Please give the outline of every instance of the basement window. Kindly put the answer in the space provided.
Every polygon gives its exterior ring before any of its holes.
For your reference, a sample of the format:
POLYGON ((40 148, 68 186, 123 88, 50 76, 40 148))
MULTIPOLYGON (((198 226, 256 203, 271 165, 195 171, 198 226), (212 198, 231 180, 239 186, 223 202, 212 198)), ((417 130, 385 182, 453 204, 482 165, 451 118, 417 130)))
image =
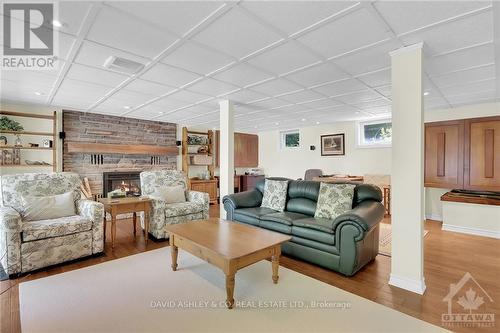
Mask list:
POLYGON ((287 130, 289 131, 284 131, 280 132, 281 140, 281 149, 288 149, 299 148, 300 146, 300 135, 299 130, 287 130))
POLYGON ((391 119, 383 119, 381 120, 362 122, 358 123, 358 147, 363 148, 391 147, 392 141, 392 124, 391 119))

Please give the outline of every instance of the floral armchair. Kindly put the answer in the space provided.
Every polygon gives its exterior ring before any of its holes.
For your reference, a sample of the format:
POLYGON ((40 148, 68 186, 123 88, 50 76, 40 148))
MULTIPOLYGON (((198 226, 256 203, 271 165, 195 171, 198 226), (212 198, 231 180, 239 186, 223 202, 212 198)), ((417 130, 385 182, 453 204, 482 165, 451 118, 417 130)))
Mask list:
MULTIPOLYGON (((186 191, 186 202, 169 204, 160 200, 152 199, 152 209, 149 218, 149 231, 155 238, 160 239, 168 238, 169 236, 164 227, 169 224, 175 224, 193 220, 207 219, 209 216, 209 197, 208 193, 187 190, 187 181, 186 176, 183 172, 175 170, 160 170, 158 171, 149 171, 141 172, 140 176, 141 184, 141 190, 143 195, 152 195, 158 188, 166 186, 175 186, 182 185, 186 191)), ((141 214, 141 225, 144 225, 144 221, 143 214, 141 214)))
POLYGON ((0 263, 8 275, 27 272, 48 266, 102 252, 103 248, 103 217, 104 209, 102 204, 81 198, 80 187, 81 181, 78 175, 74 173, 27 173, 29 174, 6 175, 0 177, 0 263), (78 215, 47 220, 31 221, 23 221, 22 214, 22 196, 45 196, 61 194, 74 190, 75 210, 78 215))

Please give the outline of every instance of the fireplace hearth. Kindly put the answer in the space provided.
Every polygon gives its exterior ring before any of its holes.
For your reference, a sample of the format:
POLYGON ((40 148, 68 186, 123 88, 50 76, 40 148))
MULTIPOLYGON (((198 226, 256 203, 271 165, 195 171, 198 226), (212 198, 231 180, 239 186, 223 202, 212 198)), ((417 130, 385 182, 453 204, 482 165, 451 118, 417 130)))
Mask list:
POLYGON ((126 192, 127 196, 141 196, 140 177, 140 172, 128 171, 130 172, 103 172, 103 196, 106 197, 108 193, 114 190, 120 189, 126 192))

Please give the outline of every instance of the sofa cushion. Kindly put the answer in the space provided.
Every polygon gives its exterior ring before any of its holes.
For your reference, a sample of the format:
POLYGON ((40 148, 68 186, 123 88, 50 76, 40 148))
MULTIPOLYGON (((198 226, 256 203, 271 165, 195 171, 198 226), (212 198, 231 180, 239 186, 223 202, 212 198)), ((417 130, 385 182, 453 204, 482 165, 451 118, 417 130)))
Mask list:
POLYGON ((194 202, 183 202, 181 203, 165 204, 165 217, 167 218, 171 217, 184 216, 186 215, 198 213, 203 211, 203 204, 194 202))
MULTIPOLYGON (((313 248, 326 252, 333 254, 338 255, 340 254, 339 250, 334 246, 334 244, 323 242, 317 241, 319 240, 314 240, 308 239, 304 237, 292 236, 291 242, 312 248, 313 248)), ((330 238, 334 240, 334 238, 330 234, 330 238)))
POLYGON ((90 230, 92 227, 92 221, 83 217, 78 215, 70 216, 52 219, 33 221, 24 221, 22 225, 22 235, 23 241, 31 241, 60 236, 67 235, 90 230))
POLYGON ((333 219, 352 209, 355 184, 333 184, 321 183, 319 193, 315 215, 316 218, 320 218, 333 219))
POLYGON ((242 222, 258 226, 260 221, 260 217, 267 214, 276 213, 276 211, 269 208, 261 207, 254 207, 250 208, 243 208, 235 209, 233 215, 233 219, 242 222))
POLYGON ((270 208, 277 211, 284 211, 286 204, 288 184, 288 180, 282 181, 266 179, 265 182, 264 192, 261 207, 270 208))
POLYGON ((332 230, 333 220, 328 219, 308 217, 309 218, 300 219, 293 221, 293 226, 301 227, 303 228, 312 229, 323 232, 331 234, 335 233, 334 232, 333 228, 332 230))
POLYGON ((316 201, 310 199, 304 198, 292 198, 288 200, 287 205, 286 211, 294 212, 304 214, 309 216, 307 217, 314 216, 316 209, 316 201))
POLYGON ((292 226, 292 235, 298 237, 311 240, 322 243, 330 245, 335 245, 335 234, 327 233, 316 229, 308 228, 304 227, 292 226))
POLYGON ((308 218, 309 216, 303 214, 285 211, 283 212, 278 212, 264 215, 260 217, 261 221, 272 221, 291 226, 293 221, 299 219, 308 218))
POLYGON ((291 226, 278 222, 261 220, 259 224, 259 227, 271 230, 285 234, 290 235, 291 233, 291 226))

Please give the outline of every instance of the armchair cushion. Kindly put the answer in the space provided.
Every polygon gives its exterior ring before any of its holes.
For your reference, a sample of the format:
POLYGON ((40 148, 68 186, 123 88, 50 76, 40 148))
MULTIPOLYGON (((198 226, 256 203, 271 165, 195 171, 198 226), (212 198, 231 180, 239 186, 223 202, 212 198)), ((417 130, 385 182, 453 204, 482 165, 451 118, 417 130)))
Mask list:
POLYGON ((22 214, 23 218, 23 221, 33 221, 55 219, 75 215, 75 204, 72 191, 61 194, 46 196, 22 196, 23 208, 22 214))
POLYGON ((10 207, 0 207, 0 231, 5 232, 17 232, 21 231, 22 227, 21 222, 21 215, 14 209, 10 207))
POLYGON ((30 221, 24 221, 22 225, 22 239, 24 242, 72 234, 92 229, 92 221, 79 215, 75 215, 53 219, 30 221))
POLYGON ((163 201, 169 204, 177 203, 181 203, 186 201, 185 189, 183 185, 178 185, 174 186, 158 187, 150 196, 151 198, 163 201))
POLYGON ((201 212, 205 209, 204 208, 203 204, 194 202, 185 202, 181 203, 165 204, 165 217, 172 217, 183 216, 197 213, 201 212))

